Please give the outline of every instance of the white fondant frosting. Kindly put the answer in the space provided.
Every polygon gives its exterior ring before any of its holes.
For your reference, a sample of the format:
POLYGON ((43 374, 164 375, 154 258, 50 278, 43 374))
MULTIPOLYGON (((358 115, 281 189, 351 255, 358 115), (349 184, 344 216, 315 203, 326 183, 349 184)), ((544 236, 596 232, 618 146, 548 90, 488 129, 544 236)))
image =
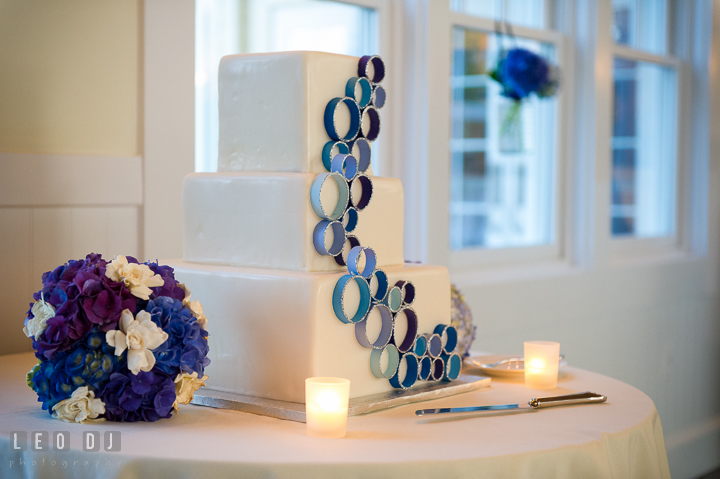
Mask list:
MULTIPOLYGON (((234 172, 230 173, 200 173, 186 176, 183 189, 184 241, 184 260, 192 262, 311 271, 341 271, 346 269, 337 264, 331 256, 322 256, 315 251, 312 242, 313 230, 320 220, 312 209, 309 197, 310 187, 316 175, 312 173, 256 173, 234 172)), ((374 177, 372 200, 360 214, 356 229, 352 232, 364 246, 371 246, 377 253, 379 267, 403 264, 403 192, 401 183, 398 179, 374 177)))
MULTIPOLYGON (((325 107, 334 97, 344 97, 347 80, 357 74, 358 57, 318 52, 284 52, 276 53, 225 56, 221 61, 219 71, 219 171, 307 172, 318 173, 326 171, 321 160, 322 147, 329 139, 323 123, 325 107)), ((338 126, 340 130, 348 123, 343 107, 339 109, 338 126)))
MULTIPOLYGON (((169 261, 179 281, 191 286, 194 298, 201 300, 208 324, 211 362, 208 387, 241 394, 304 403, 304 380, 309 377, 330 376, 349 378, 351 398, 392 390, 389 380, 375 378, 370 369, 370 350, 358 344, 354 325, 341 323, 333 309, 332 296, 337 280, 348 271, 328 256, 319 255, 313 245, 313 232, 320 219, 311 205, 310 190, 317 175, 325 171, 321 152, 329 138, 324 125, 324 110, 332 98, 344 96, 347 79, 356 76, 359 58, 316 52, 282 53, 223 57, 219 74, 220 118, 219 173, 187 175, 183 187, 184 261, 169 261)), ((352 234, 377 254, 377 266, 386 272, 390 288, 399 280, 412 282, 416 290, 412 307, 419 317, 419 334, 432 333, 436 325, 450 323, 450 286, 447 268, 403 264, 403 191, 399 179, 373 177, 370 167, 365 172, 372 181, 372 196, 368 206, 358 213, 358 224, 352 234)), ((338 132, 343 136, 350 122, 346 106, 339 105, 335 119, 338 132)), ((338 184, 330 181, 318 193, 332 212, 332 195, 338 196, 338 184)), ((345 312, 356 310, 360 294, 350 286, 344 293, 345 312)), ((382 322, 367 321, 367 337, 378 337, 382 322)), ((408 320, 395 320, 396 333, 404 338, 408 320)), ((359 191, 353 191, 355 200, 361 203, 359 191)), ((324 204, 318 214, 327 215, 324 204)))
MULTIPOLYGON (((331 305, 332 290, 343 273, 319 273, 203 265, 169 260, 179 281, 192 286, 193 297, 201 298, 208 325, 211 364, 209 371, 208 387, 254 396, 304 403, 304 380, 309 377, 327 376, 348 378, 351 382, 350 397, 356 397, 392 390, 388 380, 375 378, 369 367, 370 350, 359 345, 355 337, 353 325, 341 323, 334 315, 331 305)), ((438 323, 450 323, 450 286, 447 268, 433 266, 406 265, 384 268, 392 285, 400 279, 411 281, 416 286, 416 298, 412 306, 418 315, 420 333, 431 332, 438 323)))

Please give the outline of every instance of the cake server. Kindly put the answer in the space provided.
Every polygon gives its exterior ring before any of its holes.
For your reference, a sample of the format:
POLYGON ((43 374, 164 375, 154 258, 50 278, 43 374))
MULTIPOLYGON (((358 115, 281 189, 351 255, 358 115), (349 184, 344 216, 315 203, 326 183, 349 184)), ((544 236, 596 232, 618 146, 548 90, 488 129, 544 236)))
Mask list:
POLYGON ((582 393, 550 397, 534 398, 528 401, 527 405, 523 404, 511 404, 493 405, 469 407, 443 408, 417 410, 415 415, 422 416, 432 414, 459 413, 464 413, 481 411, 502 410, 525 409, 532 410, 556 406, 577 404, 600 403, 607 401, 607 396, 587 391, 582 393))

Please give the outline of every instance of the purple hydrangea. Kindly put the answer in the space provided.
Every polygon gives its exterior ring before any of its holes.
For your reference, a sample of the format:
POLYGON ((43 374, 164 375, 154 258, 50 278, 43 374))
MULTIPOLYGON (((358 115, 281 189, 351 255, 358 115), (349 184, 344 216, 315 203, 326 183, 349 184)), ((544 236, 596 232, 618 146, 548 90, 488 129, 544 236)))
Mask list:
POLYGON ((207 356, 209 349, 206 331, 200 327, 190 310, 183 306, 181 301, 168 297, 163 296, 148 302, 146 309, 151 315, 153 322, 169 334, 169 339, 155 351, 156 355, 156 367, 168 374, 177 374, 184 371, 191 375, 195 371, 201 378, 204 374, 204 368, 211 362, 207 356))
POLYGON ((148 267, 156 274, 160 275, 164 282, 163 286, 159 287, 151 288, 154 293, 153 297, 167 297, 182 301, 185 297, 185 291, 179 287, 179 283, 174 277, 174 270, 172 267, 164 265, 159 265, 156 260, 154 263, 150 262, 147 263, 148 267))
MULTIPOLYGON (((34 342, 37 358, 52 359, 57 352, 68 350, 76 342, 96 326, 103 331, 116 329, 122 309, 136 310, 138 301, 122 283, 111 281, 105 274, 107 262, 102 259, 101 255, 92 253, 83 260, 71 260, 52 271, 43 274, 43 288, 32 296, 36 301, 42 298, 55 308, 55 317, 47 321, 48 327, 34 342)), ((33 317, 32 312, 28 311, 26 322, 33 317)))
POLYGON ((129 372, 123 373, 119 372, 111 375, 110 379, 99 393, 105 404, 105 417, 110 420, 132 422, 141 420, 153 422, 161 418, 168 418, 171 414, 173 404, 176 398, 174 382, 170 377, 160 372, 141 372, 135 376, 129 372))

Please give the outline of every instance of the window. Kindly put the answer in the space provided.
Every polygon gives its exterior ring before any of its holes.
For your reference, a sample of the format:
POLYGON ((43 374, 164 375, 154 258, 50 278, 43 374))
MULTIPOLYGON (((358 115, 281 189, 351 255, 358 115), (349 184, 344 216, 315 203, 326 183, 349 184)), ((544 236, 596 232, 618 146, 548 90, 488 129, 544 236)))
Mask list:
MULTIPOLYGON (((496 262, 560 257, 561 251, 562 227, 560 220, 562 192, 559 176, 563 162, 558 146, 563 90, 551 98, 539 99, 533 95, 525 99, 519 109, 513 101, 501 95, 501 86, 487 75, 504 53, 513 48, 527 49, 563 68, 562 35, 545 27, 549 21, 548 3, 541 0, 518 2, 510 0, 485 1, 457 0, 452 2, 449 23, 452 34, 450 76, 450 139, 448 245, 450 266, 466 270, 496 262)), ((572 71, 563 71, 563 82, 572 80, 572 71)))
POLYGON ((374 9, 339 2, 318 0, 196 0, 196 72, 195 76, 196 106, 195 126, 196 138, 196 171, 217 171, 218 139, 218 67, 221 57, 229 54, 308 50, 323 51, 358 56, 378 51, 378 28, 377 15, 374 9))
POLYGON ((613 21, 611 34, 614 41, 617 45, 622 45, 656 54, 663 54, 667 53, 668 0, 613 0, 613 21))
POLYGON ((497 62, 501 49, 524 48, 554 60, 555 50, 551 44, 456 27, 453 31, 451 131, 450 243, 453 250, 477 247, 494 248, 548 244, 555 239, 555 162, 554 141, 556 100, 552 99, 539 100, 533 96, 518 109, 512 100, 501 96, 501 87, 486 74, 497 62))
POLYGON ((540 0, 452 0, 452 7, 453 10, 471 15, 490 19, 498 21, 506 21, 514 25, 536 28, 544 28, 546 21, 546 10, 548 6, 546 1, 540 0))
POLYGON ((613 237, 666 237, 674 235, 676 219, 677 161, 677 69, 673 59, 667 55, 667 3, 662 1, 614 0, 612 34, 614 42, 613 77, 612 181, 611 186, 610 230, 613 237))
POLYGON ((675 109, 674 100, 676 91, 674 70, 651 63, 616 57, 614 61, 614 103, 612 149, 612 188, 611 229, 614 236, 630 235, 640 237, 669 236, 674 230, 675 180, 675 109))

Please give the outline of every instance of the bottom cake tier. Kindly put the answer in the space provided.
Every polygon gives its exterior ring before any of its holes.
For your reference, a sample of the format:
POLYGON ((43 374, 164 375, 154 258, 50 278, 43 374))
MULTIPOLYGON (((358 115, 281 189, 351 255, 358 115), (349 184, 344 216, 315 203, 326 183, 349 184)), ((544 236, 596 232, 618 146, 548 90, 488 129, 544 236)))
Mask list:
MULTIPOLYGON (((201 301, 208 321, 210 356, 207 386, 219 390, 251 396, 304 403, 305 378, 323 376, 342 377, 350 380, 350 398, 361 397, 394 389, 388 379, 375 377, 370 369, 372 348, 359 345, 355 324, 342 322, 333 307, 334 289, 343 274, 216 266, 179 261, 167 261, 175 270, 175 277, 192 289, 192 299, 201 301)), ((412 282, 415 294, 410 307, 417 318, 417 334, 433 333, 437 324, 450 324, 450 286, 447 268, 422 264, 384 267, 390 288, 400 280, 412 282)), ((351 281, 343 296, 348 317, 352 315, 362 301, 351 281)), ((396 342, 402 343, 412 323, 402 311, 394 321, 396 342)), ((381 314, 372 314, 367 323, 369 341, 383 335, 381 314)), ((381 369, 388 358, 383 353, 381 369)))

